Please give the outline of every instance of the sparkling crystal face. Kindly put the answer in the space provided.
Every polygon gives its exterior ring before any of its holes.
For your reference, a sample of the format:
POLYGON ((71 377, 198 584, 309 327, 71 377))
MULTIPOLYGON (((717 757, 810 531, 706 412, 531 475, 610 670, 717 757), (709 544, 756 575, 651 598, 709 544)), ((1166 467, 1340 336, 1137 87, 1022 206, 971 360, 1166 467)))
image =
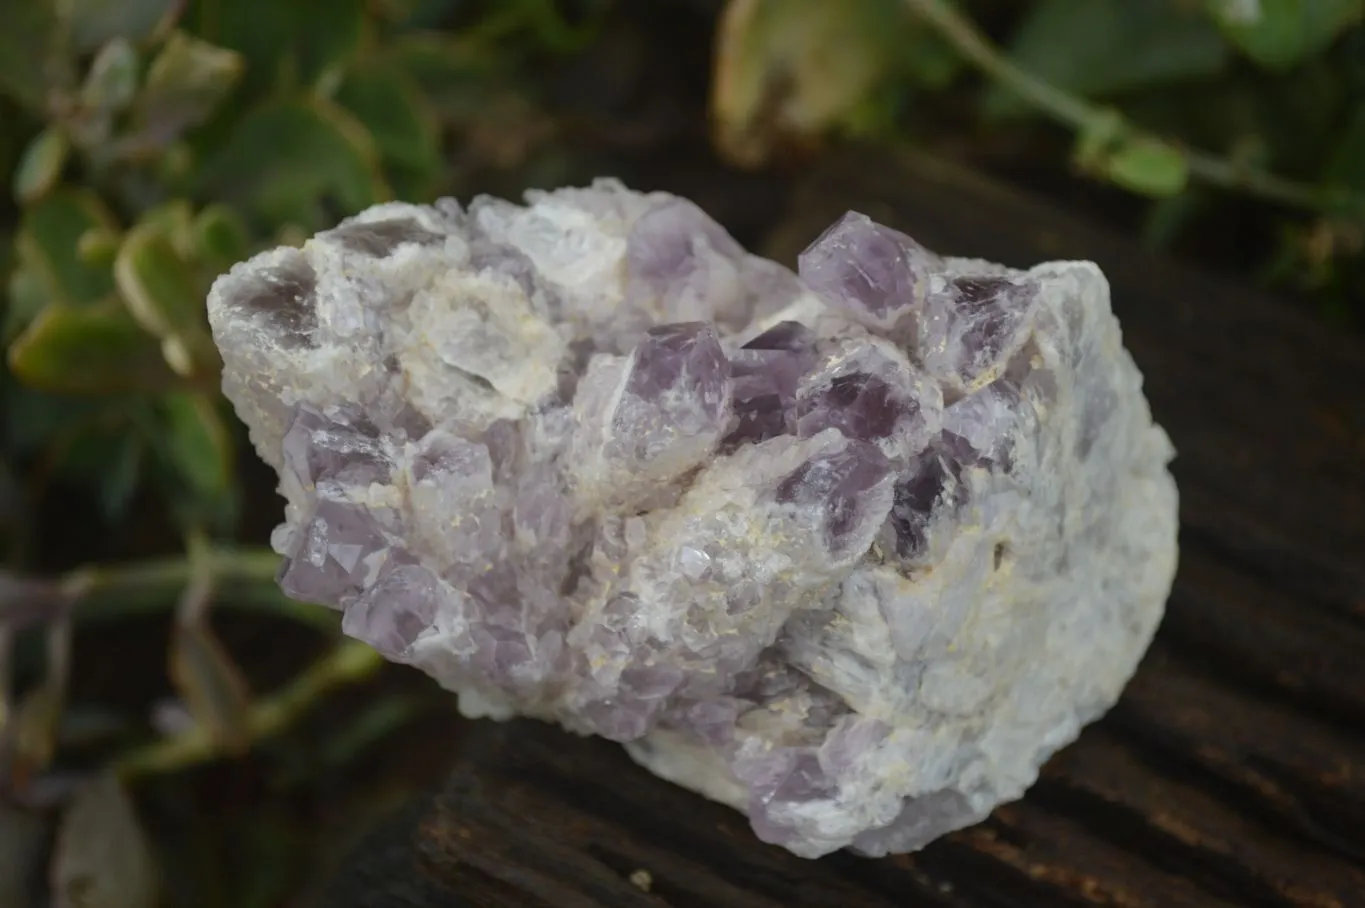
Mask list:
POLYGON ((278 581, 288 596, 341 609, 344 632, 432 676, 473 716, 533 716, 622 742, 645 767, 747 813, 757 836, 809 857, 848 847, 871 855, 914 849, 1020 795, 1048 756, 1115 700, 1159 620, 1175 562, 1175 491, 1165 467, 1172 449, 1150 417, 1097 268, 1081 263, 1048 263, 1026 271, 939 256, 855 211, 838 220, 800 256, 799 274, 749 254, 692 202, 603 180, 588 188, 529 194, 525 207, 495 199, 378 207, 294 249, 269 250, 219 279, 207 303, 229 394, 263 457, 278 469, 287 520, 271 540, 284 559, 278 581))
POLYGON ((261 268, 250 275, 223 302, 247 319, 261 323, 270 337, 281 345, 298 346, 311 344, 318 326, 316 273, 305 257, 299 254, 288 254, 281 263, 261 268))
POLYGON ((799 274, 823 300, 877 324, 885 323, 921 306, 928 291, 928 281, 934 257, 906 235, 874 222, 865 215, 850 212, 828 228, 799 258, 799 274))
POLYGON ((332 231, 331 236, 352 252, 375 258, 381 258, 387 256, 400 246, 406 243, 428 246, 441 243, 444 239, 441 235, 425 228, 413 218, 393 218, 384 220, 348 224, 332 231))

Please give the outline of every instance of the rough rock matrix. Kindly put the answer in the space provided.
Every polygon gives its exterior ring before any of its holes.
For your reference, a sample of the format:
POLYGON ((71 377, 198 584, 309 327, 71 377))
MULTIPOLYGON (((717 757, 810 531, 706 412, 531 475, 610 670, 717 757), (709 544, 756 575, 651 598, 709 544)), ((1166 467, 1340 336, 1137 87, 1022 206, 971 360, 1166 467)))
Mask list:
POLYGON ((759 836, 808 857, 847 847, 871 855, 913 850, 1023 794, 1043 761, 1115 702, 1159 623, 1176 563, 1176 489, 1166 469, 1173 447, 1151 417, 1096 265, 1052 262, 1025 271, 933 254, 904 235, 850 212, 802 253, 798 275, 750 254, 691 202, 602 180, 588 188, 528 193, 525 207, 500 200, 378 205, 295 248, 268 250, 218 279, 207 305, 225 365, 224 386, 288 502, 273 544, 286 558, 278 581, 290 596, 342 609, 344 630, 455 691, 469 716, 530 715, 619 741, 652 772, 746 812, 759 836))

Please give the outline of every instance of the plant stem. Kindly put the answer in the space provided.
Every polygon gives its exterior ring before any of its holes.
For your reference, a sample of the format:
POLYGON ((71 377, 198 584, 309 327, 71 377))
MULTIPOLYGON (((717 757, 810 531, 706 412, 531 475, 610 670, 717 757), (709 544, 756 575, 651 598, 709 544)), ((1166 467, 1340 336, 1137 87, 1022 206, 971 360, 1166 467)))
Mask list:
MULTIPOLYGON (((203 564, 182 556, 165 558, 112 566, 101 566, 79 569, 62 580, 63 586, 73 590, 77 598, 73 614, 74 622, 81 624, 170 611, 203 564)), ((216 586, 216 598, 226 607, 261 611, 286 617, 327 630, 334 630, 337 625, 335 613, 324 607, 293 601, 279 591, 274 579, 280 563, 280 557, 267 549, 210 548, 202 555, 216 586)))
MULTIPOLYGON (((248 713, 247 730, 253 743, 279 734, 301 718, 317 701, 336 688, 368 678, 380 668, 384 660, 372 647, 356 641, 344 640, 335 645, 331 651, 273 695, 257 702, 248 713)), ((123 780, 128 781, 154 774, 178 770, 213 759, 221 753, 208 731, 199 725, 183 733, 149 744, 114 761, 113 769, 123 780)))
MULTIPOLYGON (((964 16, 945 0, 904 0, 910 10, 948 42, 966 59, 985 74, 1016 94, 1052 119, 1083 134, 1113 122, 1114 112, 1086 101, 1039 78, 1006 58, 969 18, 964 16)), ((1331 201, 1326 194, 1312 186, 1295 182, 1203 152, 1181 147, 1190 173, 1209 183, 1225 188, 1242 190, 1267 200, 1298 208, 1321 210, 1331 201)), ((1122 134, 1130 139, 1157 142, 1173 147, 1179 145, 1142 131, 1123 118, 1120 122, 1122 134)))

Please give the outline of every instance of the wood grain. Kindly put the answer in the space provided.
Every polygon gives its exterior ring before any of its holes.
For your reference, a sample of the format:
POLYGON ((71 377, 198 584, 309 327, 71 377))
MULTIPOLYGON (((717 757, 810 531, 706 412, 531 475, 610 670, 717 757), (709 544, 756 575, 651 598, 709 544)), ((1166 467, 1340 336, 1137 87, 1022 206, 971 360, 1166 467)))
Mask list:
POLYGON ((1165 623, 1120 704, 1050 762, 1026 798, 914 855, 874 861, 841 854, 807 862, 756 841, 739 815, 651 777, 607 742, 578 739, 537 723, 474 724, 444 790, 415 806, 374 837, 333 885, 328 908, 434 908, 443 906, 526 906, 530 908, 781 908, 792 907, 1058 908, 1099 905, 1120 908, 1351 908, 1365 905, 1365 346, 1234 280, 1195 271, 945 163, 904 154, 852 150, 829 161, 800 185, 766 252, 787 261, 829 221, 851 207, 901 227, 939 251, 1025 265, 1047 258, 1091 258, 1108 274, 1128 345, 1144 372, 1154 412, 1180 452, 1173 468, 1182 493, 1181 566, 1165 623))

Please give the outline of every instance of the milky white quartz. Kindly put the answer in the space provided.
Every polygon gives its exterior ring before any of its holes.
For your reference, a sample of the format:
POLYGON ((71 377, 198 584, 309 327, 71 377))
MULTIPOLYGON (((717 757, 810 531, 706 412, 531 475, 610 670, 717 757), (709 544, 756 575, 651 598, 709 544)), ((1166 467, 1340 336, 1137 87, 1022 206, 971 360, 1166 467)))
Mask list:
POLYGON ((380 204, 295 248, 265 251, 217 280, 207 306, 225 365, 223 384, 261 455, 279 474, 287 518, 271 540, 285 559, 279 581, 288 595, 342 609, 344 630, 456 692, 468 716, 534 716, 619 741, 652 772, 747 813, 758 836, 809 858, 847 847, 871 856, 913 850, 1023 794, 1043 761, 1115 702, 1158 625, 1176 564, 1176 489, 1166 469, 1173 447, 1151 416, 1096 265, 1055 261, 1024 271, 936 254, 855 212, 838 220, 801 256, 799 274, 748 253, 690 201, 602 180, 587 188, 528 193, 525 206, 483 197, 468 206, 380 204))

